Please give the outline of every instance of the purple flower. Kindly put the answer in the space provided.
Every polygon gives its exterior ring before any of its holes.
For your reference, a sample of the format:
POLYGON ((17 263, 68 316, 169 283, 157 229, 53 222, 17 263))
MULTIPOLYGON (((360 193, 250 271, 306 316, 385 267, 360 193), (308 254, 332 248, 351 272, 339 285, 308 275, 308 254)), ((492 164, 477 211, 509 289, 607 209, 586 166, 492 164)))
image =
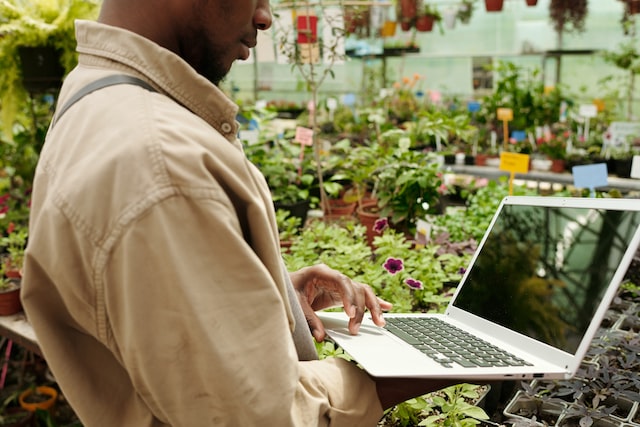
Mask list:
POLYGON ((394 275, 400 271, 404 268, 402 259, 400 259, 389 257, 382 266, 391 274, 394 275))
POLYGON ((409 278, 405 280, 405 282, 411 289, 415 289, 418 290, 423 289, 423 284, 421 281, 411 278, 409 278))
POLYGON ((381 218, 377 220, 376 220, 374 224, 373 230, 378 233, 380 233, 387 228, 388 224, 388 219, 386 218, 381 218))
POLYGON ((466 268, 462 267, 460 267, 458 272, 460 275, 464 275, 466 271, 466 268))

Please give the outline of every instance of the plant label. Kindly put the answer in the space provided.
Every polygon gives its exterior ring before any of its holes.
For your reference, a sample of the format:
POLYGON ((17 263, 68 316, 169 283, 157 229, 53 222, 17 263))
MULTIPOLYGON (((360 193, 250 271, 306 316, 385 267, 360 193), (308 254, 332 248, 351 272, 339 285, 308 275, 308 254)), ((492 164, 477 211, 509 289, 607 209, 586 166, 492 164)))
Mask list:
POLYGON ((313 130, 305 127, 297 126, 295 134, 294 141, 302 145, 307 146, 311 146, 313 143, 313 130))
POLYGON ((586 118, 592 118, 597 116, 597 106, 594 104, 584 104, 579 106, 579 115, 586 118))
POLYGON ((522 130, 514 130, 513 132, 512 130, 511 138, 518 142, 523 141, 526 139, 526 132, 522 130))
POLYGON ((500 162, 499 169, 507 171, 510 173, 509 184, 509 195, 513 195, 513 182, 515 177, 515 173, 527 173, 529 169, 529 156, 530 155, 503 151, 500 155, 500 162))
POLYGON ((630 176, 632 178, 636 178, 640 179, 640 155, 635 155, 632 160, 632 164, 630 176))
POLYGON ((498 120, 507 122, 513 120, 513 110, 510 108, 498 108, 497 111, 497 116, 498 120))
POLYGON ((606 163, 598 163, 596 164, 580 165, 572 167, 572 172, 574 181, 574 185, 578 188, 586 188, 590 189, 593 195, 596 187, 608 186, 608 172, 606 163))
POLYGON ((479 102, 475 101, 469 101, 467 104, 467 108, 470 113, 475 113, 479 111, 481 107, 481 105, 479 102))
POLYGON ((499 169, 513 173, 527 173, 529 169, 529 155, 525 154, 509 152, 502 152, 500 155, 500 164, 499 169))

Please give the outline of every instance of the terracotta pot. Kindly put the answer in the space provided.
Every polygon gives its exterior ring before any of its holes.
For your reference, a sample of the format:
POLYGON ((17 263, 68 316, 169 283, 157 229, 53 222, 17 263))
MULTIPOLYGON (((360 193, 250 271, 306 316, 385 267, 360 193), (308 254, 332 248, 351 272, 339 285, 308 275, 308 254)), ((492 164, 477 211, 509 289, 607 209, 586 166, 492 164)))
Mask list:
POLYGON ((366 237, 368 245, 373 248, 373 239, 378 233, 374 231, 374 226, 376 222, 380 217, 379 212, 378 214, 377 200, 371 200, 365 203, 364 203, 357 209, 356 214, 358 218, 360 223, 365 226, 366 230, 366 237))
POLYGON ((22 311, 22 307, 20 299, 20 287, 18 282, 17 286, 13 289, 1 292, 0 293, 0 316, 6 316, 18 313, 18 312, 22 311))
POLYGON ((639 14, 640 14, 640 0, 627 0, 626 3, 628 13, 632 15, 639 14))
POLYGON ((418 7, 418 0, 400 0, 398 7, 398 15, 402 31, 409 31, 414 25, 416 18, 418 7))
POLYGON ((417 0, 400 0, 400 17, 404 19, 412 20, 416 18, 418 8, 418 4, 417 0))
POLYGON ((417 30, 423 32, 428 32, 432 31, 433 27, 435 21, 433 16, 425 15, 423 16, 419 16, 416 20, 416 21, 415 25, 417 30))
POLYGON ((331 199, 328 201, 329 207, 325 206, 324 213, 324 218, 331 219, 338 219, 347 218, 353 216, 357 204, 354 202, 345 202, 341 199, 331 199))
POLYGON ((504 3, 504 0, 485 0, 485 7, 487 12, 497 12, 502 11, 504 3))
POLYGON ((550 169, 551 172, 560 173, 564 172, 565 170, 565 164, 564 160, 560 159, 552 159, 552 161, 550 169))
POLYGON ((536 6, 538 1, 539 0, 525 0, 528 7, 529 6, 536 6))

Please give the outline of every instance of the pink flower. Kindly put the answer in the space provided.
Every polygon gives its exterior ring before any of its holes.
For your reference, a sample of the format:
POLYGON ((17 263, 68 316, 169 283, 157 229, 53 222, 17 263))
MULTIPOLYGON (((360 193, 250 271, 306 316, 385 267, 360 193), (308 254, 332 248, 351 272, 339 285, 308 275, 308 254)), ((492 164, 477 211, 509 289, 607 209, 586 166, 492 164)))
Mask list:
POLYGON ((403 260, 401 259, 389 257, 382 266, 391 274, 394 275, 400 271, 402 271, 404 267, 403 264, 403 260))
POLYGON ((381 218, 377 220, 376 220, 374 224, 373 229, 375 232, 380 233, 388 227, 388 219, 386 218, 381 218))
POLYGON ((423 284, 421 281, 411 278, 409 278, 405 280, 405 282, 411 289, 415 289, 418 290, 423 289, 423 284))

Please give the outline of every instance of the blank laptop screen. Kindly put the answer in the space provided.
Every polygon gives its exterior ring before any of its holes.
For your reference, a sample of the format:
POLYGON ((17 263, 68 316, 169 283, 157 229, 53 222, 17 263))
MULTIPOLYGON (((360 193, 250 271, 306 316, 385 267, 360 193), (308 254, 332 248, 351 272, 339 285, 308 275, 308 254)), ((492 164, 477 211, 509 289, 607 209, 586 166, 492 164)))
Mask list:
POLYGON ((454 306, 546 343, 570 353, 574 353, 621 261, 640 222, 640 212, 581 208, 504 205, 453 304, 454 306))

